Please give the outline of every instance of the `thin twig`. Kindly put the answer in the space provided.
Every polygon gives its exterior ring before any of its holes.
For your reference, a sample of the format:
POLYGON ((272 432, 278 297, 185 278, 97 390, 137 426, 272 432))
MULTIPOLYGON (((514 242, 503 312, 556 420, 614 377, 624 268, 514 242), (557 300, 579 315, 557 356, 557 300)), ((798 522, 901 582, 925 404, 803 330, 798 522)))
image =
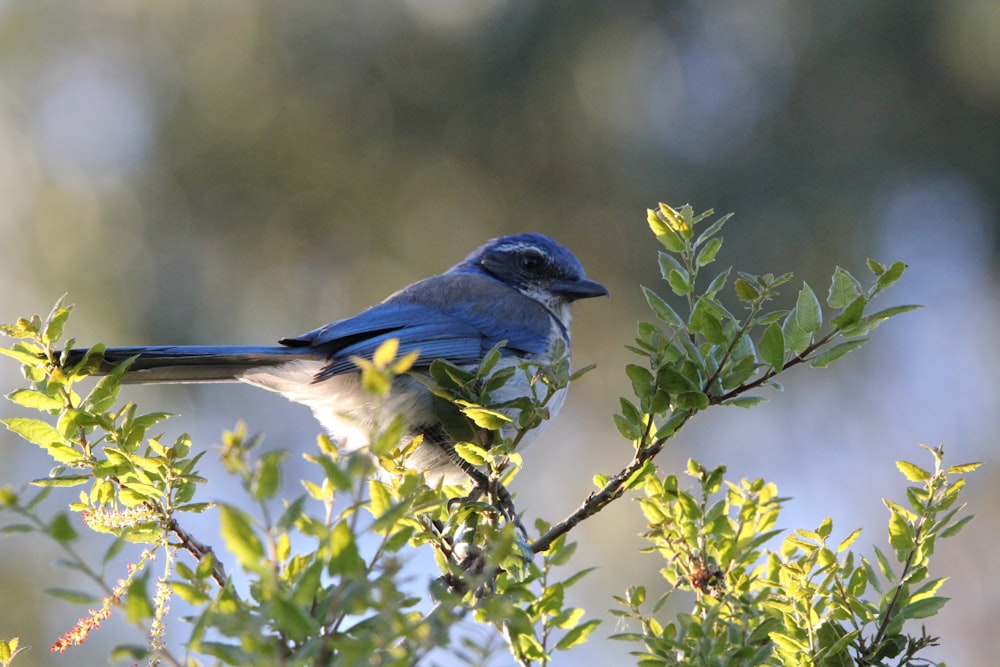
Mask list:
MULTIPOLYGON (((551 527, 548 531, 530 545, 530 549, 536 554, 548 550, 554 541, 571 530, 581 522, 596 514, 624 493, 626 482, 648 462, 656 457, 662 450, 671 435, 653 441, 649 446, 639 447, 629 464, 613 477, 598 491, 591 493, 578 508, 564 519, 551 527)), ((771 369, 755 381, 742 385, 724 394, 709 397, 709 405, 715 405, 763 384, 776 375, 778 371, 771 369)), ((836 329, 812 344, 782 367, 782 371, 808 360, 810 354, 827 343, 837 333, 836 329)), ((696 412, 689 412, 673 431, 675 434, 696 412)), ((653 419, 649 419, 643 441, 649 437, 653 419)), ((707 394, 708 385, 715 381, 716 373, 707 382, 703 389, 707 394)))
MULTIPOLYGON (((567 533, 584 520, 596 514, 623 494, 628 480, 661 452, 670 436, 666 436, 656 440, 647 446, 638 448, 629 464, 613 477, 598 491, 592 492, 576 510, 554 526, 530 545, 531 551, 536 554, 548 550, 556 539, 567 533)), ((675 432, 695 413, 689 412, 677 426, 675 432)))
POLYGON ((218 585, 223 588, 226 584, 227 578, 224 567, 219 559, 215 557, 215 553, 211 547, 201 542, 180 526, 176 519, 172 518, 168 525, 168 530, 180 539, 178 547, 188 552, 199 562, 210 555, 213 560, 212 576, 218 585))

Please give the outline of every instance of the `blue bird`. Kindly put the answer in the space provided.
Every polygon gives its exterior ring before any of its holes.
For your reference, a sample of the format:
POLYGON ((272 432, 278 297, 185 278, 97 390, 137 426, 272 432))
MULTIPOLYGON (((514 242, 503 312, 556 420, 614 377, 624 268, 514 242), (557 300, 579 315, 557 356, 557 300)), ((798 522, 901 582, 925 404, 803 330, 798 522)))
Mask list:
MULTIPOLYGON (((609 294, 603 284, 587 279, 579 261, 567 248, 539 233, 524 233, 492 239, 445 273, 418 281, 353 317, 336 321, 299 336, 282 339, 277 346, 155 346, 108 348, 103 352, 102 374, 129 358, 137 357, 122 380, 141 383, 243 382, 281 394, 292 401, 305 404, 343 450, 352 451, 365 446, 375 415, 375 399, 361 387, 360 372, 352 357, 371 358, 378 346, 392 337, 399 341, 399 353, 419 352, 413 370, 426 370, 436 358, 474 370, 493 347, 503 341, 501 365, 529 361, 545 363, 554 340, 561 339, 569 349, 570 304, 576 300, 609 294)), ((457 455, 436 414, 432 395, 425 385, 409 375, 398 376, 381 406, 381 418, 404 417, 404 445, 419 435, 424 440, 405 462, 408 467, 424 471, 430 483, 462 484, 477 476, 457 455)), ((499 402, 528 394, 527 379, 520 372, 492 398, 499 402)), ((553 417, 565 399, 564 389, 547 405, 553 417)), ((65 363, 76 363, 87 350, 71 350, 65 363)), ((519 443, 522 448, 539 434, 536 428, 519 443)))

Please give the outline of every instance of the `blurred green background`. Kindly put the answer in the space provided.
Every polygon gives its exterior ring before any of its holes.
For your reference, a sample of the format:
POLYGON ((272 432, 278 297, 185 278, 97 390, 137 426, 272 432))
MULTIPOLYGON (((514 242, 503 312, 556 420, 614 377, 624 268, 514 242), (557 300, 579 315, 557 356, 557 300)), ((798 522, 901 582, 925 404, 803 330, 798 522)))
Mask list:
MULTIPOLYGON (((532 2, 437 0, 394 2, 40 2, 5 0, 0 9, 0 321, 47 310, 62 292, 77 306, 69 328, 80 344, 265 343, 353 314, 415 279, 442 271, 489 237, 529 229, 551 234, 574 250, 592 277, 610 286, 612 299, 583 302, 576 310, 574 358, 600 367, 575 386, 566 407, 531 451, 513 489, 529 518, 559 519, 580 504, 595 472, 612 472, 631 456, 609 418, 630 386, 622 370, 636 319, 647 317, 638 284, 657 284, 656 249, 645 223, 645 209, 659 201, 734 212, 720 261, 748 271, 794 272, 824 294, 835 264, 863 275, 865 257, 907 261, 912 269, 884 303, 918 302, 928 306, 879 328, 872 343, 826 372, 790 373, 783 392, 756 410, 716 409, 694 420, 659 461, 663 469, 680 469, 688 456, 729 465, 733 478, 765 476, 795 500, 781 526, 812 527, 832 515, 837 539, 864 525, 862 542, 886 545, 884 496, 902 501, 904 484, 892 461, 930 462, 915 443, 944 444, 951 462, 988 461, 970 481, 967 499, 978 517, 956 540, 941 545, 933 576, 951 576, 942 593, 955 599, 927 628, 945 641, 932 655, 956 665, 992 662, 998 613, 996 434, 999 426, 997 233, 1000 198, 1000 15, 994 1, 795 3, 777 0, 709 0, 702 2, 532 2)), ((21 665, 104 664, 108 644, 144 638, 114 619, 72 656, 51 657, 46 649, 82 612, 39 593, 45 586, 85 586, 54 564, 55 550, 41 538, 13 535, 0 538, 0 638, 18 635, 33 648, 21 665)), ((597 566, 571 601, 606 619, 589 648, 560 658, 556 665, 624 664, 628 647, 603 638, 624 629, 604 612, 628 582, 657 582, 657 558, 638 555, 641 515, 625 500, 579 527, 576 568, 597 566)), ((182 413, 167 426, 210 448, 241 416, 273 446, 309 452, 318 428, 305 409, 249 387, 127 389, 143 407, 182 413)), ((10 434, 1 434, 0 485, 43 476, 47 460, 10 434)), ((20 381, 15 363, 0 363, 0 387, 9 392, 20 381)), ((187 634, 177 614, 167 629, 174 640, 187 634)), ((102 542, 87 540, 80 549, 102 555, 102 542)), ((288 495, 300 493, 292 468, 286 481, 288 495)), ((194 531, 208 538, 212 518, 194 531)))

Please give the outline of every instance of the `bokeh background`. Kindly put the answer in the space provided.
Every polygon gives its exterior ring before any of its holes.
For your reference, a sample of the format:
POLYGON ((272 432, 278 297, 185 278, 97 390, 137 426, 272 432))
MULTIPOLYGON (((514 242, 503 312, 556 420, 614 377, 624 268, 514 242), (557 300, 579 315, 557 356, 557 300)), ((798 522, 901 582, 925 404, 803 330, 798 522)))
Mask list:
MULTIPOLYGON (((996 436, 998 429, 998 207, 1000 203, 1000 15, 993 0, 796 3, 778 0, 708 0, 701 2, 569 2, 418 0, 399 2, 36 2, 0 2, 0 321, 47 310, 62 292, 76 305, 69 332, 81 343, 266 343, 354 313, 410 281, 440 272, 487 238, 524 229, 548 233, 570 246, 613 296, 576 308, 574 358, 600 367, 575 386, 566 409, 530 452, 514 489, 528 516, 558 520, 581 502, 595 472, 612 472, 631 456, 609 417, 629 385, 622 369, 637 319, 647 317, 638 285, 660 280, 644 210, 660 201, 735 212, 719 262, 749 271, 794 272, 822 294, 837 263, 862 276, 865 257, 909 262, 911 269, 883 305, 916 301, 927 307, 883 325, 870 344, 827 371, 790 372, 783 392, 757 410, 715 409, 697 418, 662 455, 661 467, 681 469, 687 457, 729 466, 731 477, 766 477, 795 499, 781 521, 784 527, 812 527, 832 515, 836 538, 864 525, 863 543, 886 545, 884 497, 905 498, 895 459, 930 462, 917 443, 944 444, 951 463, 982 459, 988 465, 970 479, 967 498, 978 519, 940 549, 933 575, 951 577, 942 592, 954 599, 927 627, 944 641, 931 655, 952 665, 988 665, 995 657, 1000 585, 996 436)), ((44 586, 86 587, 54 563, 58 553, 44 539, 17 534, 0 537, 0 634, 33 646, 22 665, 104 664, 108 644, 144 638, 115 620, 72 655, 51 657, 46 647, 75 621, 81 610, 41 595, 44 586)), ((623 628, 605 612, 629 582, 657 583, 657 558, 636 554, 643 523, 627 500, 578 527, 576 568, 597 566, 571 600, 606 620, 587 649, 559 658, 557 665, 628 664, 627 646, 604 638, 623 628)), ((181 413, 168 427, 209 448, 242 417, 274 447, 310 452, 318 428, 305 409, 249 387, 128 389, 143 407, 181 413)), ((0 434, 0 484, 19 484, 47 473, 47 460, 11 434, 0 434)), ((20 381, 16 364, 0 362, 0 387, 9 392, 20 381)), ((168 630, 176 640, 187 632, 176 617, 168 630)), ((285 484, 289 495, 298 493, 293 467, 285 484)), ((208 494, 232 494, 220 481, 208 494)), ((22 414, 4 402, 0 416, 22 414)), ((101 541, 81 545, 101 555, 101 541)))

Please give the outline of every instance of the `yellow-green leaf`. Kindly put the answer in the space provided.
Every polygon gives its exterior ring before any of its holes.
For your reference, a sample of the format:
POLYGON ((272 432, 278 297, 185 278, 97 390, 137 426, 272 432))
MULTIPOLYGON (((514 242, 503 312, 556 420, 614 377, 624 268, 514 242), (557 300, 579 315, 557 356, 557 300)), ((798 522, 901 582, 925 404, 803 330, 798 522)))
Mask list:
POLYGON ((376 350, 372 360, 376 367, 380 369, 386 368, 395 358, 399 348, 399 340, 396 338, 390 338, 381 344, 376 350))
POLYGON ((568 650, 578 645, 586 642, 588 637, 597 627, 601 622, 595 619, 577 626, 568 631, 564 637, 558 641, 555 647, 556 650, 568 650))
POLYGON ((897 467, 907 480, 914 482, 922 482, 927 480, 931 477, 931 473, 909 462, 900 460, 895 462, 897 467))
POLYGON ((17 404, 27 408, 45 411, 50 410, 54 410, 62 408, 64 404, 62 399, 57 397, 52 397, 36 390, 24 389, 19 389, 7 395, 8 399, 17 404))
POLYGON ((240 510, 228 505, 220 505, 220 531, 228 549, 232 552, 242 566, 250 570, 257 571, 266 564, 263 563, 265 552, 263 546, 248 515, 240 510))

